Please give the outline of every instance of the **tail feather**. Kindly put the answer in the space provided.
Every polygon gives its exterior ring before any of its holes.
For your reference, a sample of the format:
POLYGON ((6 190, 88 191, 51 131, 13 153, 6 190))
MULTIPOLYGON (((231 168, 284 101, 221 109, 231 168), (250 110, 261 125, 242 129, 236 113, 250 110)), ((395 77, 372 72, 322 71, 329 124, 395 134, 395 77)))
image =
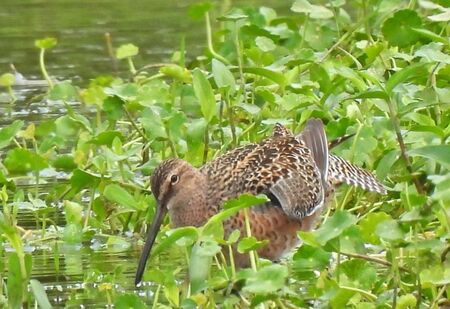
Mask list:
POLYGON ((385 195, 387 192, 383 185, 369 172, 352 164, 341 158, 337 156, 330 154, 329 163, 329 171, 328 176, 330 180, 334 183, 346 183, 350 185, 358 186, 366 190, 379 193, 385 195))
POLYGON ((310 150, 315 163, 319 170, 321 175, 322 187, 326 189, 326 184, 328 176, 329 164, 329 160, 328 145, 323 123, 320 119, 310 119, 305 128, 301 134, 299 134, 297 138, 303 141, 310 150))

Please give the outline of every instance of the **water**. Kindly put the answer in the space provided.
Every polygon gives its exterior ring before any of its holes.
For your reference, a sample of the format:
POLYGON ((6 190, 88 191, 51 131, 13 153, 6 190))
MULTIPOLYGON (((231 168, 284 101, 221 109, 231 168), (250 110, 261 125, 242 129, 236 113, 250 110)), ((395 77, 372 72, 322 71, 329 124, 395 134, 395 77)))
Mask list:
MULTIPOLYGON (((58 38, 58 46, 46 53, 46 65, 50 75, 57 80, 70 80, 77 84, 85 84, 95 76, 107 74, 125 74, 126 63, 118 63, 117 68, 108 54, 105 42, 105 33, 110 33, 114 47, 127 43, 132 43, 140 47, 139 55, 135 60, 136 67, 169 61, 173 51, 177 49, 183 36, 186 41, 187 59, 193 60, 206 46, 204 20, 195 21, 187 17, 187 9, 194 0, 136 0, 132 1, 112 0, 81 1, 77 0, 2 0, 0 11, 0 74, 10 71, 10 63, 28 80, 42 80, 38 63, 38 50, 34 45, 34 40, 50 36, 58 38)), ((135 289, 133 282, 134 274, 141 248, 137 243, 138 235, 121 235, 129 244, 122 246, 107 246, 105 238, 98 234, 92 242, 85 242, 80 246, 66 245, 48 230, 45 237, 47 242, 41 242, 38 237, 25 249, 33 255, 33 277, 43 283, 52 304, 57 307, 107 306, 116 291, 139 293, 150 302, 149 287, 135 289)), ((8 105, 9 100, 2 89, 0 96, 0 127, 20 118, 27 124, 56 118, 67 112, 64 105, 55 103, 50 106, 39 100, 39 95, 47 90, 39 81, 13 87, 18 100, 13 106, 8 105)), ((291 2, 268 1, 243 1, 216 1, 213 15, 218 16, 233 5, 259 6, 263 5, 286 10, 291 2)), ((37 222, 32 212, 22 209, 19 212, 19 225, 28 230, 35 232, 30 235, 38 235, 43 222, 37 222)), ((40 193, 64 180, 64 176, 50 175, 39 188, 40 193)), ((55 210, 49 215, 60 228, 65 224, 63 215, 60 210, 55 210)), ((32 178, 20 182, 25 190, 34 190, 32 178)), ((72 107, 79 110, 84 108, 74 101, 72 107)), ((174 257, 158 259, 174 263, 174 257)), ((87 109, 82 111, 87 116, 91 111, 87 109)), ((4 158, 4 151, 0 157, 4 158)))

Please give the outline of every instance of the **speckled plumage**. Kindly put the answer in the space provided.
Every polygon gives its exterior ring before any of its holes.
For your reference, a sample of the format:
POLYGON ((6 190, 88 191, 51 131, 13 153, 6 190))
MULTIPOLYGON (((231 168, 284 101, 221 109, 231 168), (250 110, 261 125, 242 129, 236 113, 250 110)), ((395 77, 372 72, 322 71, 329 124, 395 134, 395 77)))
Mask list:
MULTIPOLYGON (((180 159, 167 160, 157 167, 151 179, 152 191, 159 203, 167 207, 173 227, 189 225, 200 226, 221 209, 224 202, 245 193, 255 194, 264 193, 270 198, 270 202, 252 207, 249 211, 252 235, 259 239, 269 239, 269 244, 258 251, 261 257, 276 260, 300 243, 296 231, 312 229, 323 207, 331 197, 335 187, 342 183, 359 186, 367 190, 386 194, 385 188, 370 173, 336 156, 328 154, 328 146, 322 122, 314 119, 309 121, 304 131, 297 136, 278 123, 274 128, 273 135, 256 144, 248 144, 230 151, 197 169, 180 159)), ((227 234, 238 228, 244 234, 244 217, 242 212, 223 223, 227 234)), ((247 261, 246 257, 238 254, 236 259, 238 265, 245 265, 247 261)))

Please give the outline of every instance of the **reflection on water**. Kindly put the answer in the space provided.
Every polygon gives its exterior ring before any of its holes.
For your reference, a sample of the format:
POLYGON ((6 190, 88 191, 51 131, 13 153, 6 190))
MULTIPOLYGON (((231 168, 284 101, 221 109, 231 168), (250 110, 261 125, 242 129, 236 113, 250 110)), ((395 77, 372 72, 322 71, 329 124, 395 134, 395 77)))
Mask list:
MULTIPOLYGON (((10 71, 11 62, 26 79, 35 80, 41 79, 38 62, 38 49, 34 47, 34 40, 52 35, 58 39, 58 45, 46 55, 47 68, 51 76, 58 80, 71 79, 75 84, 84 83, 101 74, 121 74, 127 69, 125 63, 120 63, 117 73, 105 47, 105 33, 110 32, 114 46, 132 42, 141 49, 135 63, 139 67, 149 64, 169 61, 172 53, 176 50, 182 37, 186 39, 187 59, 193 59, 205 46, 205 30, 203 21, 196 21, 187 17, 187 9, 195 0, 136 0, 132 1, 110 0, 84 1, 74 0, 2 0, 0 14, 0 74, 10 71)), ((137 243, 138 235, 121 235, 128 245, 108 245, 100 235, 94 241, 78 246, 69 246, 52 236, 51 228, 45 232, 46 243, 40 241, 42 224, 24 204, 19 209, 19 225, 37 238, 25 249, 33 255, 33 270, 32 277, 37 279, 44 285, 52 304, 57 307, 72 306, 99 307, 108 305, 116 292, 133 292, 143 296, 151 303, 153 287, 148 285, 137 289, 134 285, 134 276, 141 248, 137 243)), ((13 88, 17 99, 14 105, 9 104, 9 96, 2 90, 0 94, 0 128, 16 119, 24 120, 26 125, 51 120, 67 113, 67 106, 59 102, 43 103, 39 96, 47 90, 40 82, 30 82, 13 88)), ((265 5, 286 10, 291 3, 272 0, 260 1, 215 1, 215 13, 217 17, 232 5, 260 6, 265 5)), ((39 191, 44 192, 65 179, 65 175, 48 175, 40 179, 39 191)), ((46 216, 57 226, 61 227, 65 225, 64 216, 58 205, 46 216)), ((161 256, 151 262, 161 268, 169 268, 176 264, 176 257, 161 256)), ((34 179, 25 177, 17 183, 26 191, 34 191, 34 179)), ((81 112, 91 118, 93 111, 77 102, 71 102, 69 107, 81 112)), ((1 160, 7 149, 2 149, 1 160)), ((11 249, 6 248, 6 258, 11 249)))

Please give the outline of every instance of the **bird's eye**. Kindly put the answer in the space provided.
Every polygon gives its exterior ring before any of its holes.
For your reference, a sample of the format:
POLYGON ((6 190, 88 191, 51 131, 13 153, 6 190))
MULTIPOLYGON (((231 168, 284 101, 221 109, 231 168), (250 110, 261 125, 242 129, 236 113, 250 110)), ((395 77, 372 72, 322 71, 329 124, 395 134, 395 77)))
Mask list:
POLYGON ((177 175, 172 175, 170 179, 172 185, 175 185, 179 180, 179 176, 177 175))

